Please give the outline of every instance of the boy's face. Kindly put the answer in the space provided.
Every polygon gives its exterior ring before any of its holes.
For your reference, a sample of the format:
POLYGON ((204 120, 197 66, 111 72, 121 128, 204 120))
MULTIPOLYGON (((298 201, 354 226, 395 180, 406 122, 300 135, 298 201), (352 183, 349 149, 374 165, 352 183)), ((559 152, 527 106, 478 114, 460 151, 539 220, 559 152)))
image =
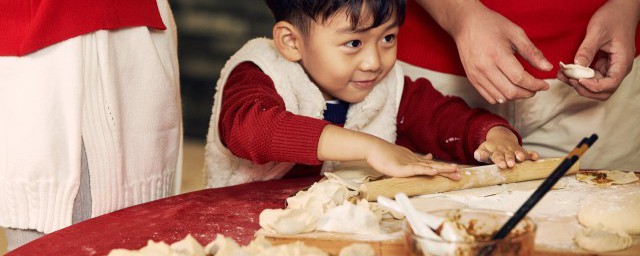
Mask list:
MULTIPOLYGON (((379 26, 366 31, 353 31, 349 17, 342 10, 322 24, 312 21, 308 36, 303 37, 300 49, 301 64, 310 77, 319 87, 326 99, 333 99, 337 98, 347 102, 354 103, 361 102, 388 73, 395 63, 397 51, 396 38, 399 30, 398 25, 394 25, 394 18, 379 26)), ((372 21, 369 15, 362 15, 370 18, 360 21, 359 26, 366 28, 372 21)))

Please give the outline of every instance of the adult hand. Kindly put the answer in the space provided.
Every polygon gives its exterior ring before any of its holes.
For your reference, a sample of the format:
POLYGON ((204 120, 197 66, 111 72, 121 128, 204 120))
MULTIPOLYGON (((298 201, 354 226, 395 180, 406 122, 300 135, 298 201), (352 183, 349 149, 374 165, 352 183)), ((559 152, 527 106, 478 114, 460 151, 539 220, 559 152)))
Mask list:
POLYGON ((524 69, 520 62, 516 59, 515 54, 520 55, 535 68, 547 71, 553 67, 538 48, 530 41, 522 29, 501 15, 489 9, 479 1, 419 0, 419 2, 443 28, 451 34, 456 43, 460 57, 468 78, 477 91, 491 104, 512 100, 532 97, 537 91, 549 89, 549 85, 545 81, 535 78, 524 69))
POLYGON ((574 62, 583 66, 592 66, 595 71, 595 77, 590 79, 571 79, 565 76, 562 72, 558 72, 558 79, 570 84, 581 96, 599 100, 607 100, 617 89, 626 75, 630 73, 635 53, 635 40, 636 30, 640 14, 640 1, 618 0, 610 0, 601 7, 592 17, 588 25, 586 35, 576 54, 574 62))

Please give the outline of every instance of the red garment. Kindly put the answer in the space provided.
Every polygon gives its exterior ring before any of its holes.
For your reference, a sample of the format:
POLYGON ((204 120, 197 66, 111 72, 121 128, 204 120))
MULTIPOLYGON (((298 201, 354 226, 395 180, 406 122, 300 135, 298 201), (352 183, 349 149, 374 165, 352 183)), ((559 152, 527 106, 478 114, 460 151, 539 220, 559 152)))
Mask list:
MULTIPOLYGON (((532 42, 538 47, 549 61, 554 65, 554 69, 548 72, 541 71, 534 68, 520 57, 518 57, 527 72, 541 79, 555 78, 559 68, 558 62, 573 63, 575 55, 586 34, 587 25, 595 11, 604 4, 607 0, 578 0, 568 1, 546 0, 482 0, 482 3, 490 9, 499 13, 523 29, 532 42)), ((417 66, 436 71, 463 76, 465 73, 458 54, 455 42, 448 33, 441 28, 420 5, 413 1, 408 1, 406 19, 398 36, 398 59, 417 66)), ((640 49, 640 33, 636 33, 636 49, 640 49)))
POLYGON ((155 0, 93 0, 89 1, 83 0, 1 0, 0 5, 0 56, 22 56, 70 38, 104 29, 114 29, 135 26, 146 26, 162 30, 167 29, 163 23, 155 0))
MULTIPOLYGON (((318 174, 322 162, 317 157, 317 149, 319 138, 327 121, 293 114, 285 110, 285 103, 276 91, 273 81, 253 63, 245 62, 236 67, 231 73, 224 89, 222 107, 218 124, 222 141, 233 154, 260 164, 272 161, 285 162, 293 162, 306 165, 297 165, 286 176, 302 176, 301 172, 308 174, 318 174)), ((397 143, 419 153, 432 153, 437 159, 467 163, 475 163, 473 153, 484 140, 489 129, 498 125, 508 127, 517 134, 507 121, 482 109, 470 109, 460 98, 444 96, 432 87, 428 80, 420 79, 414 82, 405 76, 405 85, 398 113, 397 134, 397 143)))

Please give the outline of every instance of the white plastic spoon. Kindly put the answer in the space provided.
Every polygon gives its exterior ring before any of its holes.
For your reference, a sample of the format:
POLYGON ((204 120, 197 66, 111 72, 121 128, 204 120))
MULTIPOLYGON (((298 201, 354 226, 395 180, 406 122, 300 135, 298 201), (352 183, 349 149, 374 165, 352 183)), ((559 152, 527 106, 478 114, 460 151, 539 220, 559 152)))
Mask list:
MULTIPOLYGON (((462 228, 454 222, 444 218, 423 212, 415 211, 419 222, 426 224, 430 229, 429 231, 433 232, 433 230, 440 230, 439 238, 443 239, 446 241, 468 241, 473 239, 462 226, 462 228)), ((396 201, 389 198, 382 196, 378 196, 377 200, 380 205, 384 207, 400 213, 406 214, 401 208, 396 201)))

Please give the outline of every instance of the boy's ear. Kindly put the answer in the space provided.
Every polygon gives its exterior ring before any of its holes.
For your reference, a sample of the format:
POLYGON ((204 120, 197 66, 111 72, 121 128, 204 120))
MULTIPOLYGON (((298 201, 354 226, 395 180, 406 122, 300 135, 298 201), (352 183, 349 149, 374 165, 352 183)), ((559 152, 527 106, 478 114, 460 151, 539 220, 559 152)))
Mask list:
POLYGON ((295 62, 299 61, 301 58, 300 48, 299 45, 302 39, 300 33, 291 23, 284 21, 280 21, 275 24, 273 28, 273 37, 275 45, 279 51, 287 60, 295 62))

